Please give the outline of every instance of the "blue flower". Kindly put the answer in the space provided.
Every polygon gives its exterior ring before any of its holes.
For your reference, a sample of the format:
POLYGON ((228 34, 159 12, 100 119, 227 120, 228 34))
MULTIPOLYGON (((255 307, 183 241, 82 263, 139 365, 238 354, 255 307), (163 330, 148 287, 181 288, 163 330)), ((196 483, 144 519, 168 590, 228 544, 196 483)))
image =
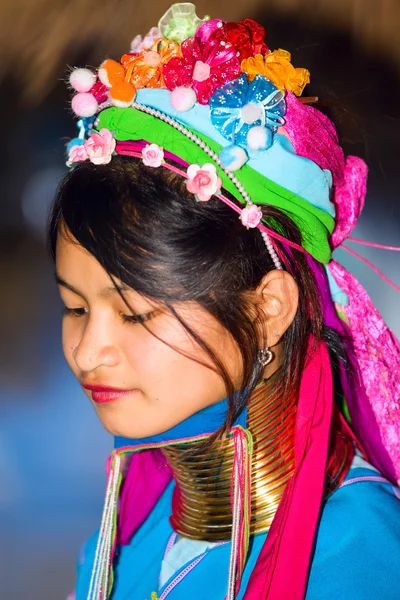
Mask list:
POLYGON ((246 75, 242 74, 239 78, 226 84, 220 88, 216 89, 210 100, 211 120, 216 129, 228 140, 233 144, 248 148, 247 135, 252 127, 263 127, 269 130, 265 139, 269 139, 267 144, 271 145, 273 136, 279 126, 284 125, 284 117, 286 111, 285 92, 279 89, 268 79, 262 75, 257 75, 252 82, 248 81, 246 75))

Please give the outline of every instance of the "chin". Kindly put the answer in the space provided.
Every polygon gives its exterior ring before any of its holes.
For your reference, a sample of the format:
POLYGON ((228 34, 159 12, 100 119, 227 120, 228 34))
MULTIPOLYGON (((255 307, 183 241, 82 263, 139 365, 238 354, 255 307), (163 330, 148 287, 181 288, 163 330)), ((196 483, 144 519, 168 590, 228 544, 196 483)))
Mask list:
POLYGON ((125 422, 125 426, 119 423, 111 422, 107 419, 108 420, 101 420, 103 426, 106 431, 115 437, 122 437, 132 439, 140 439, 149 437, 163 433, 166 429, 160 427, 156 428, 155 426, 151 427, 127 427, 125 422))

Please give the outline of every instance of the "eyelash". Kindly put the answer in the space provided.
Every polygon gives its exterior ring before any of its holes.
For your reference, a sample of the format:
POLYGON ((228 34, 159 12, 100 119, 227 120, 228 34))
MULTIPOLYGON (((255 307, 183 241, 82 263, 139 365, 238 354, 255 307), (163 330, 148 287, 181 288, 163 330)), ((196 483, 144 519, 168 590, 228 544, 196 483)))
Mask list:
MULTIPOLYGON (((124 323, 136 324, 138 323, 142 324, 152 318, 154 311, 146 313, 137 315, 129 315, 121 314, 121 317, 124 323)), ((77 318, 83 316, 87 313, 85 308, 72 308, 64 307, 63 314, 67 316, 71 316, 77 318)))
POLYGON ((142 324, 151 319, 154 313, 152 312, 148 312, 150 313, 146 313, 138 315, 129 315, 121 314, 121 319, 122 317, 123 322, 128 323, 134 324, 138 323, 142 324))
POLYGON ((82 308, 72 308, 64 307, 63 310, 63 314, 67 316, 80 317, 85 315, 86 313, 86 309, 82 308))

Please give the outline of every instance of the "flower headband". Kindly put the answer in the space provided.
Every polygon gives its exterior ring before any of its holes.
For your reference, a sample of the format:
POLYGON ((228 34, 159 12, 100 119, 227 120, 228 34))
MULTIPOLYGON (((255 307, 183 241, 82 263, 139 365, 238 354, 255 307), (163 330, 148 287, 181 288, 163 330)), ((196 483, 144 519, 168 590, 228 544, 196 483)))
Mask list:
MULTIPOLYGON (((184 175, 188 177, 187 188, 200 201, 206 201, 216 194, 239 213, 242 223, 248 228, 263 227, 262 235, 276 268, 283 268, 266 228, 261 226, 262 210, 253 203, 243 186, 233 173, 244 165, 252 154, 268 149, 279 126, 284 125, 285 104, 284 89, 292 89, 299 95, 310 78, 306 70, 292 67, 289 53, 282 51, 271 53, 263 40, 265 31, 257 22, 247 19, 237 24, 225 23, 218 19, 201 21, 195 15, 194 8, 178 19, 175 14, 190 4, 173 6, 160 21, 159 28, 153 28, 144 40, 135 38, 130 52, 122 57, 120 63, 109 59, 103 62, 96 75, 87 69, 76 69, 71 73, 70 84, 77 93, 72 100, 72 110, 82 118, 78 121, 79 135, 68 146, 68 167, 87 159, 96 164, 106 164, 110 161, 116 145, 110 130, 103 126, 100 131, 94 131, 94 116, 108 107, 138 107, 135 97, 140 89, 170 89, 170 104, 177 113, 189 112, 196 103, 209 106, 212 125, 230 144, 222 148, 218 155, 202 141, 172 118, 166 115, 166 122, 185 134, 211 157, 215 163, 191 164, 184 175), (217 167, 223 170, 239 192, 246 205, 242 210, 220 193, 222 181, 217 172, 217 167), (182 38, 183 31, 193 30, 194 35, 186 39, 182 38), (278 90, 274 80, 285 88, 278 90)), ((143 157, 146 166, 159 166, 166 163, 148 160, 149 151, 143 157)), ((161 149, 152 143, 150 152, 161 155, 161 149)), ((149 109, 149 113, 160 117, 159 111, 149 109)))

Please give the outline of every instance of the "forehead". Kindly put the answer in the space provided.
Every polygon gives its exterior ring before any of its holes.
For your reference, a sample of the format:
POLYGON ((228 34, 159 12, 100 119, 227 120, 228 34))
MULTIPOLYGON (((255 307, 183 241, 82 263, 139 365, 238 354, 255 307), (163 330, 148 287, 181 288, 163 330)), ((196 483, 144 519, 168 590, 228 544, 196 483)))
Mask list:
POLYGON ((61 267, 68 270, 80 270, 84 268, 98 269, 103 271, 107 277, 107 273, 93 255, 92 255, 84 248, 80 244, 69 232, 62 231, 57 235, 56 250, 56 261, 57 269, 61 267))
POLYGON ((79 289, 90 289, 97 290, 106 287, 116 290, 109 275, 96 258, 78 243, 78 241, 69 234, 62 232, 57 236, 56 251, 56 276, 60 279, 79 289))
POLYGON ((139 294, 116 278, 112 278, 93 255, 80 245, 77 240, 70 235, 59 234, 57 239, 56 256, 56 280, 60 287, 67 289, 82 296, 91 295, 95 295, 104 299, 119 296, 119 292, 126 294, 128 299, 136 298, 139 294))

